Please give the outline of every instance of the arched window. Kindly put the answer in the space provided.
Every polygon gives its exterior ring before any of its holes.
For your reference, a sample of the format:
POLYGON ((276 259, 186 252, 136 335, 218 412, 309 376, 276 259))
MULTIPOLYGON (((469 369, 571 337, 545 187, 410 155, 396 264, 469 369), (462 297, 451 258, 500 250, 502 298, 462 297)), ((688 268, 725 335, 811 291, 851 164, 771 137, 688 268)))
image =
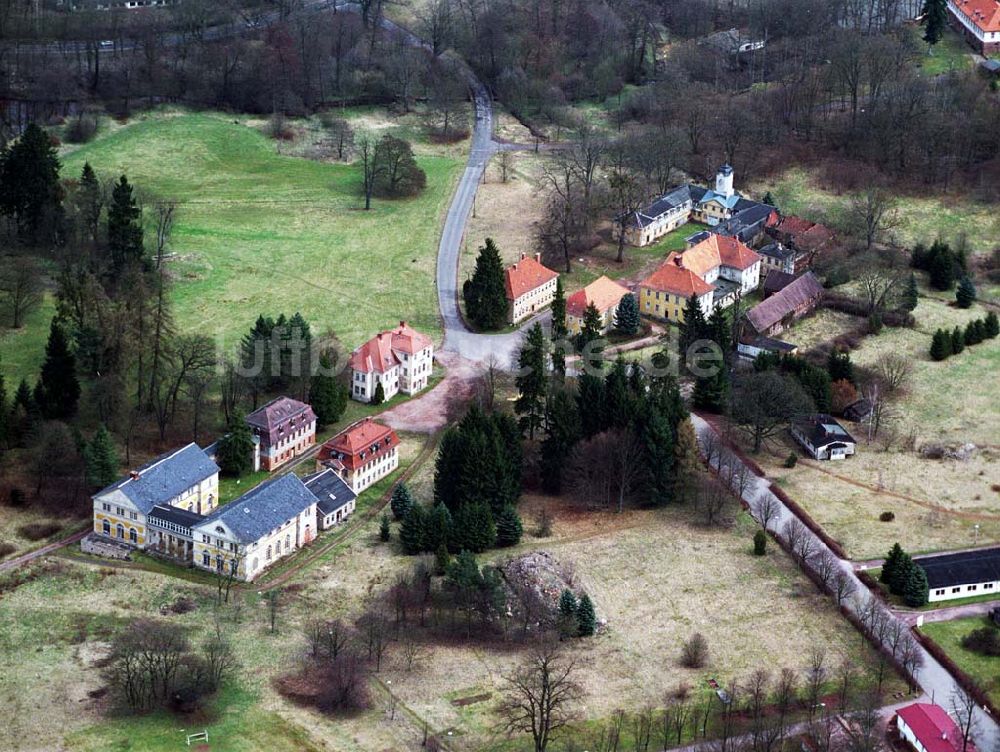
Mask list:
POLYGON ((111 526, 110 521, 104 519, 102 529, 103 527, 103 534, 109 537, 111 536, 111 526))
POLYGON ((137 543, 137 533, 135 529, 130 527, 129 532, 129 538, 132 543, 137 543))
POLYGON ((231 574, 235 575, 237 573, 238 563, 236 559, 234 559, 230 561, 230 570, 231 574))
POLYGON ((125 539, 125 531, 124 527, 120 522, 116 526, 116 533, 118 538, 125 539))
POLYGON ((286 534, 285 541, 285 550, 287 553, 290 549, 290 535, 286 534))
POLYGON ((271 560, 272 556, 272 548, 270 545, 267 547, 266 554, 266 560, 271 560))
POLYGON ((222 571, 224 562, 222 556, 220 555, 216 555, 216 566, 217 570, 222 571))

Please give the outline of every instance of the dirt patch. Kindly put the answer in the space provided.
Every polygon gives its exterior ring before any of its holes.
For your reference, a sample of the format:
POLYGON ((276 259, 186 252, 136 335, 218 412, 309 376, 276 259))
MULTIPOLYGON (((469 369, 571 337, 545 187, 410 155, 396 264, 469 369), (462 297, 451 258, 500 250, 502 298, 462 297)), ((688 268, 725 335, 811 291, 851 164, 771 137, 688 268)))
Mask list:
POLYGON ((451 704, 456 707, 463 707, 489 700, 493 695, 489 692, 469 696, 455 699, 451 701, 451 704))
POLYGON ((476 365, 453 353, 440 351, 435 358, 448 369, 445 378, 428 392, 383 412, 379 418, 398 431, 433 434, 445 427, 455 416, 456 411, 472 397, 480 371, 476 365))

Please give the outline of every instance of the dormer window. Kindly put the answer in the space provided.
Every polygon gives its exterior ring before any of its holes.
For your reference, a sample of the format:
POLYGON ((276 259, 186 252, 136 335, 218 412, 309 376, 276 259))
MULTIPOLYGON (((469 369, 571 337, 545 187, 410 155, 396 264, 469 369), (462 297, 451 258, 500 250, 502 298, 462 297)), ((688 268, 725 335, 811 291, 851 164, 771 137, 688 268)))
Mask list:
POLYGON ((216 526, 214 531, 220 534, 225 534, 225 530, 226 529, 221 526, 216 526))

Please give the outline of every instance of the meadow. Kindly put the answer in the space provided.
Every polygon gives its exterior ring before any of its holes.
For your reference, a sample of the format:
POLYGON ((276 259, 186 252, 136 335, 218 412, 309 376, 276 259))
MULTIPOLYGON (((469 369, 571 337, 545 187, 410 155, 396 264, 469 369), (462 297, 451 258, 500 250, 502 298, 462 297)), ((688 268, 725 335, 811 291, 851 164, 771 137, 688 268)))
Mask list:
MULTIPOLYGON (((203 333, 215 338, 220 347, 231 351, 259 314, 302 313, 317 334, 333 331, 349 349, 402 318, 435 337, 441 333, 433 275, 441 221, 462 166, 464 144, 438 147, 422 140, 415 143, 416 159, 427 175, 427 188, 420 196, 401 200, 374 200, 370 211, 363 211, 360 167, 316 156, 317 123, 309 121, 291 129, 299 141, 286 142, 265 137, 262 123, 215 114, 166 111, 141 114, 123 126, 108 127, 91 143, 61 152, 63 178, 76 178, 87 161, 102 179, 115 179, 124 173, 137 188, 147 206, 161 200, 176 201, 178 209, 168 251, 176 323, 181 331, 203 333)), ((0 358, 9 381, 36 374, 53 306, 48 301, 23 330, 0 334, 0 358)), ((372 109, 360 108, 343 112, 355 126, 415 139, 424 138, 416 114, 394 120, 372 109)))
POLYGON ((975 629, 987 625, 988 621, 983 617, 969 617, 949 621, 928 623, 921 627, 921 631, 936 642, 960 668, 976 681, 983 690, 987 692, 994 703, 1000 702, 1000 657, 984 656, 965 649, 961 644, 962 638, 975 629))

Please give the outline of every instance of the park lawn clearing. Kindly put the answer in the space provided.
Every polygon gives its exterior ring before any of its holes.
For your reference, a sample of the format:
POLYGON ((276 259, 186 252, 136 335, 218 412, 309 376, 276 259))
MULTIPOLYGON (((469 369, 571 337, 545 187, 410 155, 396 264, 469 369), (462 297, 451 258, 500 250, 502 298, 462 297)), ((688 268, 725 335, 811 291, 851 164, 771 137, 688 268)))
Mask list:
POLYGON ((180 331, 212 335, 223 349, 231 351, 258 315, 301 312, 317 335, 332 329, 349 349, 404 318, 430 335, 441 332, 433 278, 440 224, 462 164, 457 157, 418 155, 418 162, 427 174, 427 189, 417 198, 391 201, 374 199, 372 211, 364 212, 358 166, 320 162, 278 154, 276 144, 257 130, 213 114, 153 114, 65 155, 64 175, 74 177, 88 160, 101 177, 115 177, 124 172, 144 194, 179 202, 170 249, 176 322, 180 331))
MULTIPOLYGON (((962 37, 950 27, 946 27, 940 40, 920 57, 919 69, 922 74, 929 76, 937 76, 945 73, 966 71, 973 66, 973 54, 972 50, 962 37)), ((922 35, 914 29, 913 34, 918 37, 920 48, 926 50, 929 46, 921 40, 922 35)))
POLYGON ((990 697, 994 703, 1000 702, 1000 657, 985 656, 966 649, 961 644, 961 639, 975 629, 989 625, 988 620, 984 617, 969 617, 943 622, 926 623, 919 630, 934 640, 961 669, 969 675, 990 697))
POLYGON ((49 333, 51 319, 56 314, 56 302, 53 295, 46 294, 41 305, 29 313, 23 326, 18 329, 0 327, 0 373, 3 377, 8 400, 12 400, 21 379, 27 379, 29 386, 33 386, 38 377, 44 357, 44 352, 49 333))

